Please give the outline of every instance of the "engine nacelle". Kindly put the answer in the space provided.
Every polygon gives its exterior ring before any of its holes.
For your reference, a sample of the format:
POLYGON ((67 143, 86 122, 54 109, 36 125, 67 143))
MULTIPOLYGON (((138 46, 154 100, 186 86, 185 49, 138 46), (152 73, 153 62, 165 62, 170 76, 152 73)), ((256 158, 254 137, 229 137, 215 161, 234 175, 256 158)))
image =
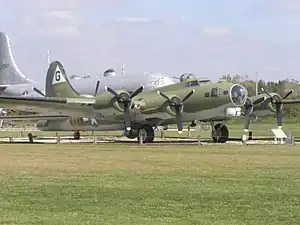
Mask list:
POLYGON ((92 120, 90 118, 82 117, 70 117, 69 120, 70 124, 75 127, 79 127, 92 125, 92 120))
MULTIPOLYGON (((108 93, 104 93, 96 97, 96 102, 94 106, 95 109, 101 109, 109 107, 112 107, 121 112, 123 112, 123 107, 124 109, 122 102, 121 104, 119 103, 117 98, 112 95, 113 94, 106 92, 108 93)), ((128 99, 130 98, 130 94, 128 92, 124 91, 117 91, 117 92, 121 97, 122 98, 126 99, 127 97, 128 99)), ((130 109, 132 104, 133 103, 130 103, 130 109)))
MULTIPOLYGON (((118 98, 113 98, 112 102, 112 106, 117 110, 121 112, 125 111, 124 110, 124 107, 122 103, 120 104, 117 99, 118 98)), ((125 91, 123 91, 119 93, 120 97, 123 99, 128 99, 130 98, 130 94, 127 92, 125 91)), ((133 107, 132 106, 132 102, 129 103, 129 108, 133 107)))
MULTIPOLYGON (((170 106, 168 102, 166 102, 163 106, 163 107, 168 114, 172 116, 176 116, 176 114, 175 107, 170 106)), ((181 100, 178 96, 174 95, 170 97, 168 97, 172 100, 170 101, 175 101, 180 102, 181 100)), ((180 113, 184 112, 183 111, 183 106, 184 108, 183 104, 181 108, 180 106, 180 113)))

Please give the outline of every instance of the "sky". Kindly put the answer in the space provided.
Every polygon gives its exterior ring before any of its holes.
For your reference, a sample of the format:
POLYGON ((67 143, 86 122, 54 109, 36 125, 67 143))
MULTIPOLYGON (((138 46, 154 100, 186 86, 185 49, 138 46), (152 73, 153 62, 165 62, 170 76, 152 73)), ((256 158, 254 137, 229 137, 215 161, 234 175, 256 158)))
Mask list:
POLYGON ((44 81, 47 68, 47 52, 49 48, 51 60, 60 60, 65 67, 67 74, 71 74, 99 76, 108 68, 115 68, 118 73, 124 63, 125 73, 140 74, 147 72, 160 72, 170 76, 179 76, 183 73, 190 72, 197 76, 217 79, 224 74, 239 74, 254 79, 257 73, 259 79, 274 80, 289 78, 300 79, 300 0, 167 0, 28 0, 24 1, 16 0, 0 0, 1 6, 0 21, 0 29, 9 35, 13 54, 16 62, 21 71, 28 77, 37 81, 44 81))

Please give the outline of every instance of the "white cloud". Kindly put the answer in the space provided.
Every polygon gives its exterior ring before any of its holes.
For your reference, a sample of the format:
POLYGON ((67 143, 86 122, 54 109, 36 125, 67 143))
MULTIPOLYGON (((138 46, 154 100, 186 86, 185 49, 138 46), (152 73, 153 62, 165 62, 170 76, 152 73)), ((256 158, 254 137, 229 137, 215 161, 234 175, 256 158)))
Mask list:
POLYGON ((137 23, 147 23, 152 21, 152 20, 148 18, 138 17, 126 17, 124 18, 116 18, 115 21, 118 22, 122 22, 137 23))
POLYGON ((52 10, 50 11, 46 11, 44 14, 44 16, 49 17, 54 17, 59 19, 63 19, 72 20, 74 19, 74 15, 72 11, 68 10, 52 10))
POLYGON ((214 35, 212 36, 219 35, 227 35, 231 33, 231 29, 229 28, 206 28, 202 30, 202 33, 209 35, 214 35))
POLYGON ((78 35, 79 33, 79 31, 77 27, 75 26, 57 26, 55 27, 46 29, 42 29, 38 32, 45 35, 50 34, 50 35, 54 34, 63 35, 78 35))

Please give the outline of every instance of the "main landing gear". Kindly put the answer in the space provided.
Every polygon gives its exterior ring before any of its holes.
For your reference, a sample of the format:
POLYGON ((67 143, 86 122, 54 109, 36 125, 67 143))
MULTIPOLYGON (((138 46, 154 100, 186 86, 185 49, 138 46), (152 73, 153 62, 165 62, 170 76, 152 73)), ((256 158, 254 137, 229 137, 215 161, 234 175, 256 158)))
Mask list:
POLYGON ((229 131, 227 127, 224 123, 219 123, 215 125, 213 123, 212 126, 212 131, 211 136, 214 142, 217 143, 226 143, 228 141, 229 135, 229 131))
POLYGON ((155 136, 153 127, 147 124, 142 124, 137 128, 133 129, 126 134, 126 137, 130 139, 132 139, 137 138, 138 142, 142 141, 144 143, 153 143, 154 139, 155 136))

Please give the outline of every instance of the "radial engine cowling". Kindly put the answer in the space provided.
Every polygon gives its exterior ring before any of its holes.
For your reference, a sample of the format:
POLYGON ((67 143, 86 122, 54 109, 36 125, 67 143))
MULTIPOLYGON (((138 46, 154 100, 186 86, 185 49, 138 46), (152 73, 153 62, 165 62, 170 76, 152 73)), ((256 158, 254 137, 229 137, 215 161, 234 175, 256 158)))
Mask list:
MULTIPOLYGON (((118 100, 118 98, 114 97, 112 100, 112 104, 115 109, 121 112, 125 111, 124 110, 124 106, 121 102, 126 99, 130 100, 130 94, 128 93, 129 92, 123 91, 119 93, 119 96, 122 98, 118 100)), ((129 104, 129 108, 133 107, 132 106, 132 102, 131 101, 127 104, 129 104)))
MULTIPOLYGON (((176 116, 176 114, 175 107, 174 107, 167 102, 163 105, 163 107, 168 114, 172 116, 176 116)), ((176 102, 180 103, 181 101, 181 99, 177 96, 174 95, 170 97, 170 100, 176 102)), ((183 111, 183 104, 180 108, 179 112, 182 113, 183 111)))
POLYGON ((75 127, 79 127, 91 125, 92 124, 91 119, 84 117, 70 117, 69 120, 70 124, 75 127))
MULTIPOLYGON (((272 112, 276 112, 276 105, 270 100, 272 99, 268 99, 267 101, 266 99, 265 108, 266 108, 270 110, 272 112)), ((280 95, 276 94, 272 94, 274 102, 275 101, 277 100, 280 101, 282 100, 282 97, 280 95)), ((284 109, 283 108, 283 104, 280 104, 280 110, 284 109)))
MULTIPOLYGON (((122 102, 124 99, 128 99, 130 98, 130 94, 128 92, 124 91, 116 91, 120 98, 118 98, 116 97, 111 95, 111 93, 104 93, 101 95, 97 96, 96 101, 94 108, 97 109, 101 109, 109 107, 112 107, 121 112, 123 112, 123 110, 124 106, 123 106, 122 102)), ((130 101, 129 105, 131 108, 132 103, 130 101)))

